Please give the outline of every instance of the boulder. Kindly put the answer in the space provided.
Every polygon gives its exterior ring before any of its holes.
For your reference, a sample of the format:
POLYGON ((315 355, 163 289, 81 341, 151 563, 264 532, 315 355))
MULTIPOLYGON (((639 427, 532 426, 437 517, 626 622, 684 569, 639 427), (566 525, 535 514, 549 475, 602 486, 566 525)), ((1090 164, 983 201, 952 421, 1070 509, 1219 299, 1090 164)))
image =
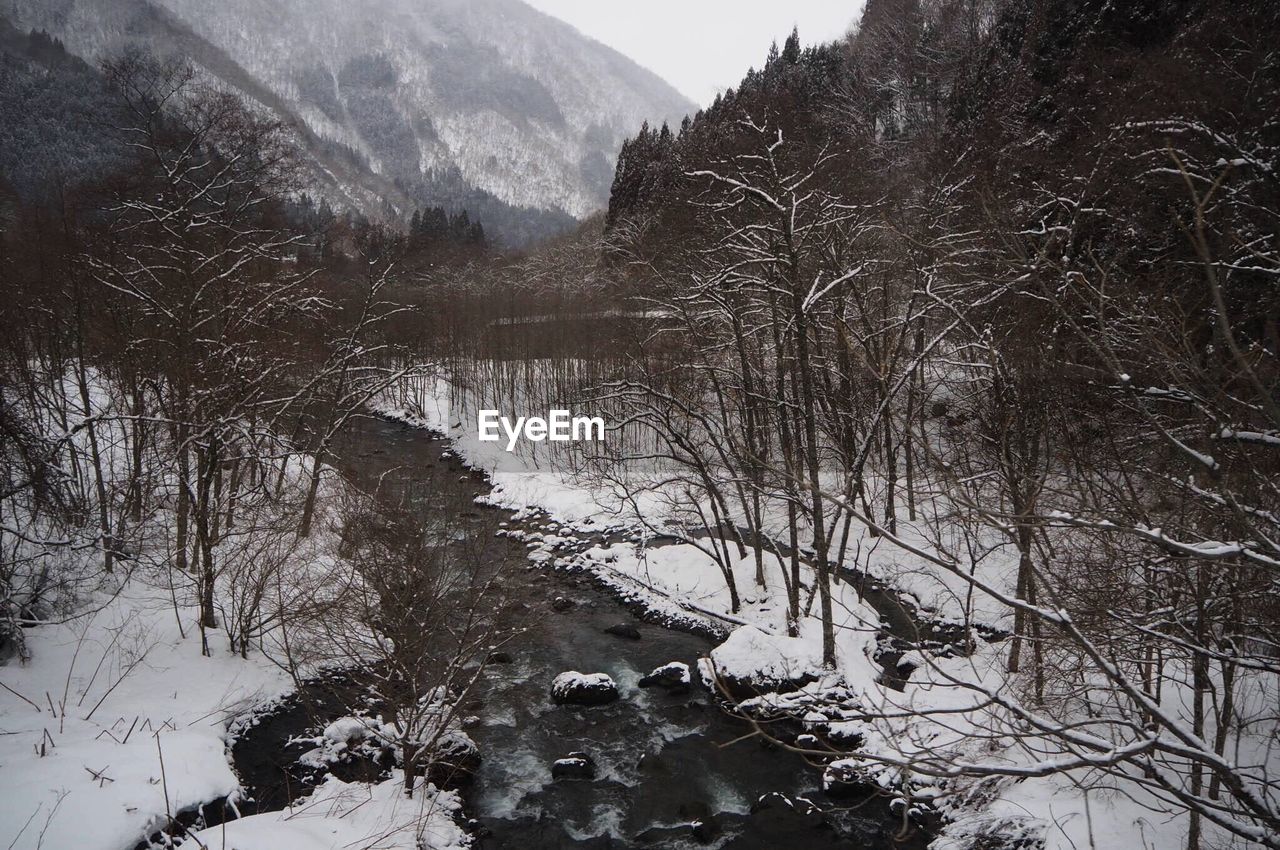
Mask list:
POLYGON ((584 674, 576 671, 568 671, 558 675, 553 681, 551 688, 551 697, 556 704, 601 705, 617 700, 619 696, 616 684, 607 674, 601 673, 584 674))
POLYGON ((604 631, 608 634, 618 637, 631 640, 640 640, 641 636, 637 627, 630 623, 621 623, 608 627, 604 631))
POLYGON ((427 780, 442 788, 452 789, 471 784, 481 761, 480 751, 475 742, 465 733, 458 730, 444 733, 439 739, 426 772, 427 780))
POLYGON ((764 693, 782 693, 797 690, 819 679, 823 670, 820 650, 803 639, 767 633, 748 624, 735 629, 724 643, 713 649, 708 658, 700 662, 701 677, 716 691, 725 690, 734 701, 742 701, 764 693))
POLYGON ((763 796, 751 806, 748 828, 755 839, 762 841, 762 846, 779 846, 778 841, 795 842, 796 846, 805 846, 811 842, 808 836, 814 832, 827 830, 831 828, 822 810, 802 798, 793 800, 777 791, 763 796))
POLYGON ((854 770, 838 762, 827 767, 824 771, 822 782, 823 791, 829 799, 839 801, 863 799, 874 790, 874 786, 870 785, 865 778, 861 776, 854 770))
POLYGON ((556 596, 551 603, 552 610, 560 613, 564 613, 571 609, 574 605, 574 601, 562 596, 556 596))
POLYGON ((641 688, 658 687, 672 693, 685 693, 689 691, 691 683, 691 675, 689 666, 682 662, 672 662, 655 669, 638 681, 641 688))
POLYGON ((722 834, 723 828, 719 817, 706 803, 695 800, 688 800, 680 804, 676 812, 676 819, 680 822, 680 826, 668 831, 660 837, 655 833, 652 844, 664 846, 674 845, 679 846, 687 846, 690 833, 697 843, 705 845, 714 843, 722 834))
POLYGON ((556 780, 592 780, 595 776, 595 762, 589 754, 582 752, 571 752, 564 758, 556 760, 552 766, 552 777, 556 780))
POLYGON ((699 843, 704 845, 711 844, 720 836, 721 830, 716 818, 712 818, 694 820, 690 824, 692 835, 699 843))

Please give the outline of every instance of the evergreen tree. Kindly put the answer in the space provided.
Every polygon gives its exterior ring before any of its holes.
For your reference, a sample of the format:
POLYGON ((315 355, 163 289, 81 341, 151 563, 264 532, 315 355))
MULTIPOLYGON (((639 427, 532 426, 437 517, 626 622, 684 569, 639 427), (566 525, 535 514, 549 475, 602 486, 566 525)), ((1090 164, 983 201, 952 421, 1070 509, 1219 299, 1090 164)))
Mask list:
POLYGON ((792 32, 786 40, 782 53, 782 58, 785 63, 792 65, 796 64, 800 61, 801 51, 798 33, 798 28, 793 28, 792 32))

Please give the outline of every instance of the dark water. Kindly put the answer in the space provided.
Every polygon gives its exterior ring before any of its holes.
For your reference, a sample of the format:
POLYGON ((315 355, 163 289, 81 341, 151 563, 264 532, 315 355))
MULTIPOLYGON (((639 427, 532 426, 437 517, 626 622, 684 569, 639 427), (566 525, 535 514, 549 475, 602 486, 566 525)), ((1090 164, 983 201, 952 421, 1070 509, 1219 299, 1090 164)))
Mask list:
MULTIPOLYGON (((485 557, 504 567, 507 597, 515 601, 523 630, 504 647, 513 660, 490 666, 467 711, 481 720, 469 730, 484 758, 474 783, 466 792, 468 813, 479 822, 479 848, 613 848, 617 847, 846 848, 924 847, 925 841, 918 832, 899 845, 893 837, 901 825, 882 798, 837 802, 826 798, 820 788, 820 770, 789 753, 743 737, 751 728, 721 711, 699 685, 683 696, 637 686, 640 676, 671 660, 693 664, 713 647, 711 638, 642 621, 586 576, 530 567, 521 542, 494 536, 485 557), (617 682, 622 699, 605 706, 582 708, 553 705, 548 694, 552 678, 566 670, 607 673, 617 682), (597 764, 593 781, 553 781, 551 763, 573 751, 587 752, 597 764), (639 629, 640 640, 613 637, 603 630, 625 621, 639 629), (573 604, 559 613, 551 605, 560 596, 573 604)), ((376 419, 358 419, 349 426, 334 463, 359 486, 426 509, 445 496, 475 497, 487 489, 483 479, 446 455, 447 444, 423 431, 376 419)), ((247 740, 237 747, 236 761, 243 774, 261 775, 274 756, 247 740)), ((491 508, 475 507, 476 526, 491 529, 497 517, 491 508)), ((269 717, 259 735, 270 739, 272 722, 285 729, 299 720, 269 717)))

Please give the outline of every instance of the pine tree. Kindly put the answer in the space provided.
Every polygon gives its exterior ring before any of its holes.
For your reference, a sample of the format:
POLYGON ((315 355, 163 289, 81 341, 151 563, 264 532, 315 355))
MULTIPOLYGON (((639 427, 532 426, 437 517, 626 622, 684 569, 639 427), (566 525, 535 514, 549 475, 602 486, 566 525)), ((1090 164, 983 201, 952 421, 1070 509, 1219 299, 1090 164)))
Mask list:
POLYGON ((800 58, 801 53, 800 44, 798 36, 798 28, 794 28, 786 40, 782 54, 783 61, 791 65, 797 64, 800 58))
POLYGON ((412 248, 420 247, 423 241, 423 226, 422 216, 420 210, 415 209, 410 222, 409 231, 409 243, 412 248))

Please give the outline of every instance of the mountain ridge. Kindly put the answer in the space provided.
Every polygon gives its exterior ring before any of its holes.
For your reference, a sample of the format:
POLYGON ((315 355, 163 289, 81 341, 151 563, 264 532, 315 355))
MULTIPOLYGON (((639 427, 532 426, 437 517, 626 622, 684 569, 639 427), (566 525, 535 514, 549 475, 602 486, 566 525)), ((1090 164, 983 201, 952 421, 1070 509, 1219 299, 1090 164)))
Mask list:
POLYGON ((138 45, 160 55, 185 55, 207 74, 296 126, 303 146, 329 180, 327 196, 376 218, 406 218, 415 207, 438 204, 471 210, 505 241, 522 242, 548 235, 605 205, 620 142, 644 121, 676 120, 696 107, 654 73, 560 20, 516 0, 372 0, 353 10, 337 0, 283 0, 269 5, 248 0, 2 0, 0 9, 18 28, 43 30, 62 40, 70 51, 93 62, 138 45))

